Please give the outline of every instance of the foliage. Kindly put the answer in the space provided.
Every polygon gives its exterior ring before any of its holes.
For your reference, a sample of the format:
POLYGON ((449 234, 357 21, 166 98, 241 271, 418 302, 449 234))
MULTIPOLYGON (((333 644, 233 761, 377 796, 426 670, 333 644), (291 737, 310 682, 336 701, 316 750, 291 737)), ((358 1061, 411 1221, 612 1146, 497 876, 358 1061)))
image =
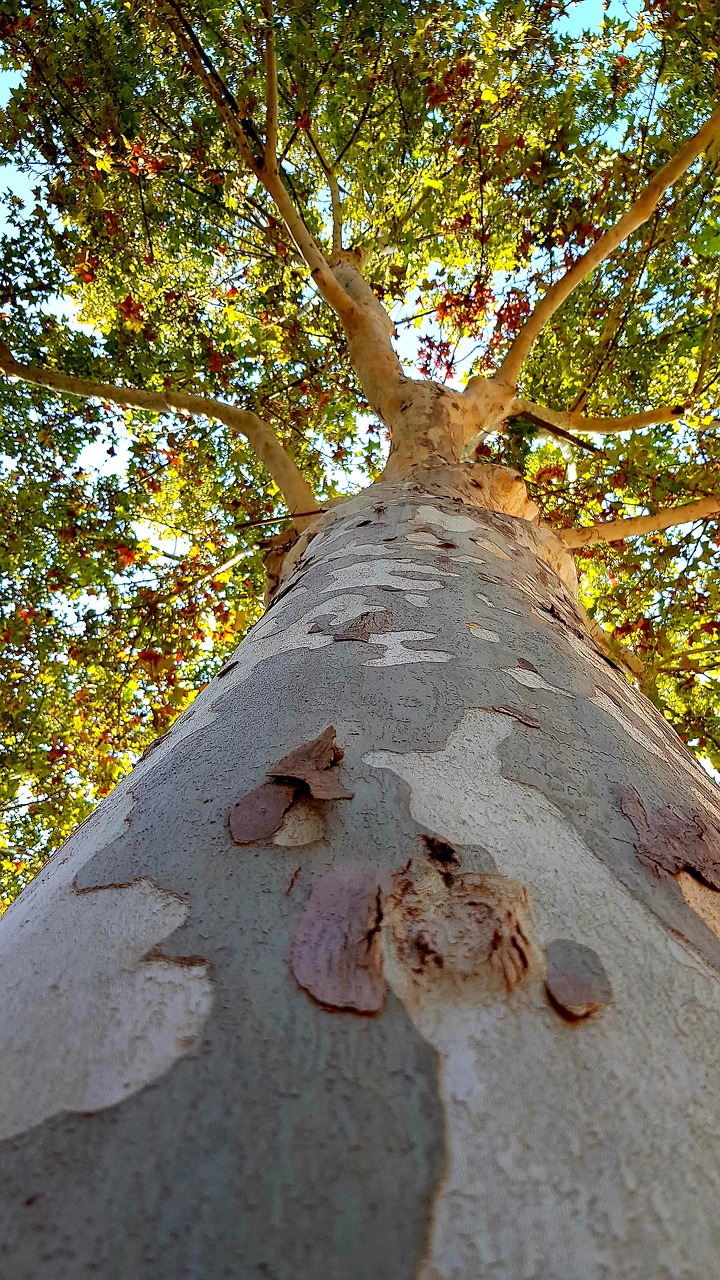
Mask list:
MULTIPOLYGON (((718 76, 720 19, 713 1, 647 0, 630 16, 612 0, 582 34, 558 0, 357 0, 352 4, 278 0, 274 20, 279 86, 279 131, 287 186, 309 229, 330 248, 330 170, 338 182, 346 243, 367 249, 369 280, 396 320, 400 352, 427 376, 460 380, 496 366, 539 296, 621 214, 649 178, 713 109, 718 76)), ((117 0, 2 0, 3 67, 16 78, 0 127, 3 160, 29 181, 33 196, 6 195, 0 274, 2 337, 19 360, 97 380, 213 396, 251 409, 269 421, 322 500, 378 477, 386 447, 385 428, 366 411, 336 317, 315 293, 292 239, 262 185, 245 167, 169 26, 167 8, 117 0)), ((0 387, 3 525, 0 565, 2 791, 6 802, 1 892, 7 902, 53 848, 182 709, 259 614, 263 576, 260 541, 285 526, 278 489, 247 446, 224 425, 174 414, 141 413, 5 382, 0 387)), ((576 290, 542 333, 523 369, 520 393, 541 404, 593 413, 631 413, 669 402, 686 410, 676 423, 601 439, 595 450, 553 441, 521 419, 480 447, 481 455, 522 468, 546 519, 558 527, 667 506, 718 489, 719 447, 714 421, 720 354, 714 318, 720 287, 720 156, 712 149, 663 198, 651 220, 576 290)), ((718 522, 709 522, 585 551, 577 557, 590 610, 647 664, 647 688, 692 747, 720 769, 718 522)), ((183 10, 228 87, 250 138, 263 135, 266 104, 264 52, 267 5, 194 0, 183 10)))

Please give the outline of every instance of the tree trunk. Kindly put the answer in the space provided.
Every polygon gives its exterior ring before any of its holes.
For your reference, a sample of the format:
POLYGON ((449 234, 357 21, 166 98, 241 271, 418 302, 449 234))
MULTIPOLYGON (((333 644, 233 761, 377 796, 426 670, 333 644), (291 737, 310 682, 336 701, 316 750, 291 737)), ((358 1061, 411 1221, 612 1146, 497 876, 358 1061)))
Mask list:
POLYGON ((575 600, 570 562, 556 537, 529 520, 471 504, 453 472, 379 484, 330 512, 299 545, 292 570, 267 614, 189 710, 66 844, 2 920, 3 1011, 0 1054, 3 1217, 0 1274, 8 1280, 482 1280, 698 1280, 718 1274, 720 950, 720 808, 715 788, 654 709, 595 648, 575 600))

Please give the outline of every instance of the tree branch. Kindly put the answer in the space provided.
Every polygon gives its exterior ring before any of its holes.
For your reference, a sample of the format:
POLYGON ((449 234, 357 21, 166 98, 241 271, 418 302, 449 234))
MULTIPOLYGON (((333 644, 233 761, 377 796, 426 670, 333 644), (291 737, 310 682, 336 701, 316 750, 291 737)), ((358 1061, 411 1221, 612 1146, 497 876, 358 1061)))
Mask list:
MULTIPOLYGON (((243 161, 271 197, 297 246, 321 295, 345 325, 353 317, 355 308, 351 299, 336 279, 320 247, 295 207, 285 186, 279 168, 266 166, 264 158, 257 158, 251 148, 249 138, 255 133, 241 117, 238 104, 210 60, 175 0, 166 0, 167 21, 197 78, 214 102, 243 161)), ((276 92, 276 88, 269 90, 268 104, 276 92)))
POLYGON ((248 132, 243 124, 238 105, 222 78, 207 57, 200 43, 175 0, 166 0, 165 10, 168 24, 185 55, 195 75, 205 88, 218 110, 244 162, 257 177, 262 163, 253 153, 248 132))
POLYGON ((559 534, 567 546, 572 549, 599 542, 619 541, 629 537, 665 530, 670 527, 712 517, 720 513, 720 495, 710 495, 691 503, 664 509, 651 515, 607 521, 580 528, 558 530, 559 534))
POLYGON ((591 434, 611 434, 626 431, 635 431, 650 426, 679 420, 689 405, 662 406, 640 413, 623 417, 586 417, 582 414, 566 411, 558 411, 518 398, 513 404, 510 416, 522 415, 543 426, 552 434, 554 429, 565 437, 570 429, 591 434))
POLYGON ((276 172, 278 168, 277 155, 278 131, 278 89, 277 64, 275 48, 272 0, 263 0, 263 10, 266 22, 265 45, 266 105, 266 134, 264 155, 266 168, 271 172, 276 172))
POLYGON ((0 342, 0 372, 6 377, 84 399, 92 398, 145 411, 207 417, 225 423, 232 431, 243 435, 276 484, 291 514, 300 513, 293 521, 300 531, 312 522, 313 516, 306 513, 322 511, 309 485, 269 424, 253 412, 206 397, 174 392, 159 392, 98 382, 68 375, 44 368, 24 365, 15 360, 5 343, 0 342))
POLYGON ((617 348, 621 336, 631 314, 644 272, 654 248, 658 229, 658 215, 656 211, 649 233, 648 241, 641 261, 629 278, 631 283, 628 297, 623 302, 619 296, 604 326, 593 354, 594 367, 587 372, 582 388, 571 406, 571 412, 583 412, 589 393, 600 374, 613 350, 617 348))
POLYGON ((595 242, 555 284, 551 285, 515 338, 503 362, 500 372, 506 381, 516 384, 523 363, 543 327, 574 289, 635 230, 650 218, 664 192, 680 178, 700 154, 720 132, 720 107, 691 139, 685 143, 671 160, 658 171, 625 214, 595 242))
POLYGON ((520 416, 524 417, 534 425, 540 427, 544 432, 569 442, 579 449, 595 453, 603 453, 597 446, 580 439, 554 421, 551 425, 548 415, 560 416, 526 401, 516 401, 511 412, 508 416, 512 418, 520 416))
POLYGON ((340 254, 335 265, 336 275, 344 288, 352 298, 356 308, 356 315, 346 329, 349 356, 365 396, 373 409, 392 430, 409 388, 414 385, 404 374, 400 361, 392 345, 394 327, 391 318, 360 272, 360 252, 346 250, 340 254))
MULTIPOLYGON (((264 158, 255 157, 250 142, 255 133, 240 115, 239 106, 210 60, 175 0, 166 0, 165 10, 168 22, 195 75, 215 104, 244 163, 270 195, 298 248, 321 295, 345 324, 354 315, 354 304, 335 278, 324 254, 295 207, 283 182, 280 169, 267 166, 264 158)), ((268 89, 268 107, 276 92, 276 82, 273 88, 268 89)))
POLYGON ((334 165, 329 164, 311 130, 306 129, 306 136, 318 160, 327 181, 331 198, 332 222, 332 253, 333 259, 342 252, 343 247, 342 242, 342 211, 339 184, 334 169, 334 165))

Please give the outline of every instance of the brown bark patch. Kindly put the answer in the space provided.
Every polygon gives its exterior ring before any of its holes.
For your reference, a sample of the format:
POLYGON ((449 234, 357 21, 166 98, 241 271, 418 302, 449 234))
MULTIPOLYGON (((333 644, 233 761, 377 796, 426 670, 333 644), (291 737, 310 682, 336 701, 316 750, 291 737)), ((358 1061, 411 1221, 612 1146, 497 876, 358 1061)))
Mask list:
MULTIPOLYGON (((344 788, 337 775, 335 768, 343 758, 344 753, 335 741, 335 729, 330 725, 319 737, 306 743, 290 752, 267 771, 268 781, 246 794, 231 808, 229 817, 230 833, 235 843, 245 845, 265 841, 280 830, 286 813, 297 796, 309 796, 316 800, 352 799, 352 794, 344 788)), ((298 838, 297 844, 309 842, 298 838)))
POLYGON ((522 669, 530 671, 536 674, 539 674, 537 668, 528 660, 522 657, 517 659, 517 666, 522 669))
POLYGON ((557 939, 549 944, 546 951, 547 965, 545 987, 550 1002, 563 1016, 573 1021, 583 1019, 596 1013, 612 1000, 612 985, 600 959, 594 950, 569 939, 557 939))
POLYGON ((622 790, 620 800, 622 812, 631 821, 636 833, 634 848, 638 860, 658 876, 668 875, 674 877, 685 870, 713 890, 720 890, 720 830, 705 816, 691 811, 662 806, 649 816, 639 792, 629 785, 622 790))
POLYGON ((286 812, 293 802, 296 789, 294 785, 275 782, 266 782, 243 796, 230 810, 229 818, 230 832, 233 840, 236 844, 243 845, 259 842, 267 839, 280 829, 286 812))
POLYGON ((435 835, 423 834, 422 838, 431 861, 436 864, 436 868, 447 886, 452 885, 456 871, 461 865, 459 856, 453 846, 448 842, 435 835))
POLYGON ((368 643, 374 634, 385 634, 393 629, 393 615, 388 609, 378 609, 377 610, 364 612, 346 624, 341 630, 333 632, 333 639, 337 641, 356 641, 368 643))
POLYGON ((435 835, 427 834, 423 834, 422 838, 429 856, 434 861, 446 865, 451 864, 456 866, 460 866, 460 860, 458 855, 452 844, 435 835))
POLYGON ((353 794, 345 790, 334 768, 343 758, 343 750, 335 743, 335 729, 330 725, 319 737, 306 743, 290 752, 267 771, 269 779, 302 783, 313 797, 320 800, 351 799, 353 794))
POLYGON ((383 1006, 386 990, 379 940, 379 931, 382 918, 381 889, 378 874, 359 869, 342 875, 331 873, 325 875, 313 888, 293 938, 290 959, 291 970, 298 984, 319 1003, 329 1008, 367 1014, 378 1013, 383 1006))
POLYGON ((540 721, 533 715, 521 709, 506 705, 496 705, 491 708, 494 712, 512 717, 527 726, 537 729, 541 728, 540 721))

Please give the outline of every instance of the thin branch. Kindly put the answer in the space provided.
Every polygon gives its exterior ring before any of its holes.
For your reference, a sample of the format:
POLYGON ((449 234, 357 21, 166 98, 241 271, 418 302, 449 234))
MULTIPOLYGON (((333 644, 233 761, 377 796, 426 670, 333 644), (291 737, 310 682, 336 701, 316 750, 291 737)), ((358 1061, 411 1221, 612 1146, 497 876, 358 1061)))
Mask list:
POLYGON ((255 137, 249 123, 241 117, 238 105, 206 53, 175 0, 166 0, 167 21, 197 78, 214 102, 243 161, 271 197, 306 263, 321 295, 344 323, 351 321, 356 311, 353 302, 338 282, 321 249, 296 208, 285 186, 279 169, 270 169, 253 152, 249 141, 255 137))
POLYGON ((586 417, 579 413, 553 410, 522 399, 516 399, 512 407, 511 416, 523 415, 543 426, 549 431, 553 428, 566 435, 569 429, 592 434, 614 434, 626 431, 635 431, 650 426, 679 420, 690 406, 686 405, 663 406, 637 414, 620 417, 586 417))
POLYGON ((694 397, 701 393, 704 376, 713 351, 714 336, 720 298, 720 271, 716 280, 713 298, 711 313, 703 344, 698 372, 692 393, 694 397))
POLYGON ((311 130, 306 129, 306 136, 319 162, 327 181, 331 199, 332 221, 332 252, 333 258, 342 252, 343 247, 342 240, 343 221, 340 192, 338 180, 334 170, 334 165, 329 164, 311 130))
POLYGON ((172 0, 167 0, 165 8, 167 22, 198 80, 202 83, 218 110, 245 164, 257 177, 261 163, 253 153, 247 131, 240 115, 239 107, 223 80, 208 58, 179 6, 172 0))
POLYGON ((622 540, 628 537, 661 531, 674 526, 712 517, 720 513, 720 495, 710 495, 691 503, 664 509, 650 515, 603 522, 580 528, 558 530, 559 534, 567 546, 573 549, 600 542, 610 542, 622 540))
POLYGON ((342 252, 343 246, 343 234, 342 209, 339 184, 336 176, 332 170, 327 174, 331 197, 332 217, 332 251, 334 255, 342 252))
POLYGON ((664 192, 677 181, 720 132, 720 107, 700 129, 650 181, 638 198, 616 224, 604 233, 545 294, 519 332, 508 351, 500 371, 505 381, 516 384, 523 363, 539 334, 559 307, 581 282, 589 275, 635 230, 650 218, 664 192))
POLYGON ((277 172, 278 114, 278 89, 277 62, 275 48, 272 0, 263 0, 263 10, 266 22, 265 43, 266 105, 266 134, 264 155, 266 168, 272 172, 277 172))
MULTIPOLYGON (((358 136, 365 123, 371 107, 374 94, 372 89, 366 99, 365 103, 358 119, 350 135, 338 153, 335 164, 339 164, 358 136)), ((373 78, 376 73, 381 57, 381 53, 379 52, 373 67, 373 78)))
POLYGON ((617 345, 632 312, 641 281, 654 248, 658 227, 658 216, 656 212, 651 226, 646 249, 638 269, 629 277, 632 281, 629 294, 624 303, 618 298, 616 302, 615 310, 611 312, 602 330, 598 344, 593 353, 594 367, 587 373, 581 390, 576 397, 571 407, 572 412, 583 412, 589 393, 617 345))
POLYGON ((542 408, 536 411, 534 405, 524 401, 516 401, 517 410, 507 415, 511 418, 522 416, 534 425, 540 427, 543 432, 564 440, 572 444, 579 449, 595 453, 603 453, 597 446, 582 440, 556 423, 551 424, 547 419, 548 411, 542 408))
POLYGON ((244 435, 278 487, 298 528, 302 529, 312 521, 310 516, 295 514, 321 510, 309 485, 269 424, 253 412, 207 397, 167 391, 162 393, 79 378, 44 368, 24 365, 16 361, 5 344, 0 341, 0 372, 6 377, 84 399, 91 398, 145 411, 207 417, 224 423, 234 432, 244 435))
MULTIPOLYGON (((432 193, 432 188, 425 187, 422 193, 402 215, 393 221, 392 227, 383 232, 373 244, 372 249, 377 253, 389 245, 392 237, 396 237, 405 226, 412 219, 432 193)), ((432 314, 431 310, 425 314, 432 314)))

